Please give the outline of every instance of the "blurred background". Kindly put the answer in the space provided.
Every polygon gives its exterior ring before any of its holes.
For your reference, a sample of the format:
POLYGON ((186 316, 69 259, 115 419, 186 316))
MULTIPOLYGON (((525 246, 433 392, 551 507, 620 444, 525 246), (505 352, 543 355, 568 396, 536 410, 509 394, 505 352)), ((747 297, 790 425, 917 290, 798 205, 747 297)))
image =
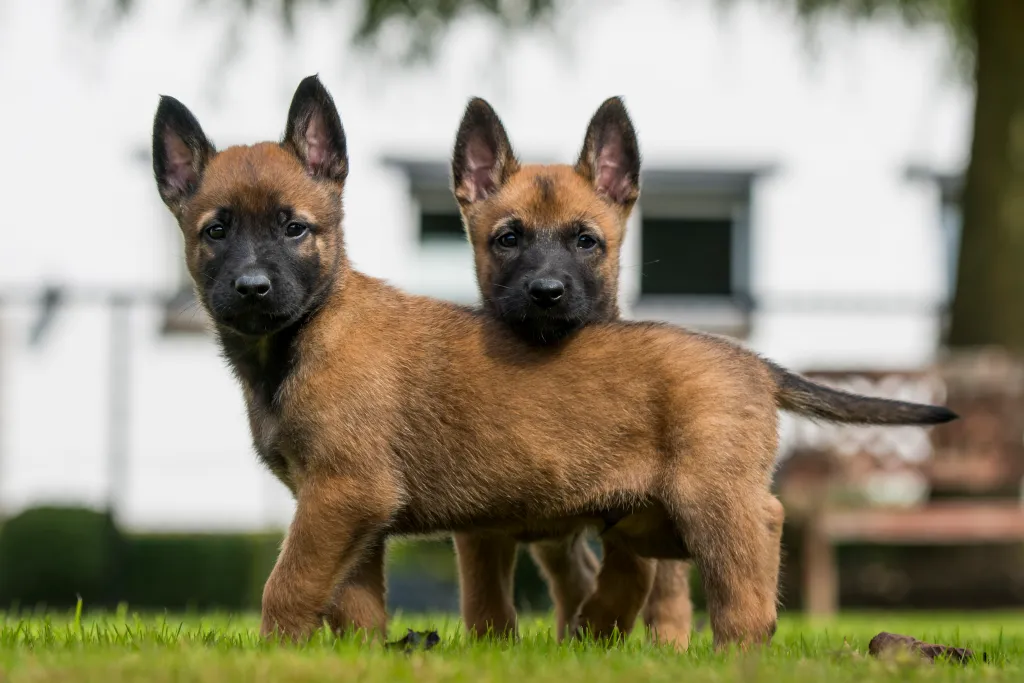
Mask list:
MULTIPOLYGON (((148 139, 159 94, 173 95, 192 109, 218 147, 280 137, 291 95, 302 77, 317 72, 336 98, 348 136, 351 174, 346 190, 346 239, 355 267, 412 291, 467 303, 476 301, 472 261, 448 187, 448 157, 468 97, 485 96, 501 115, 522 160, 544 162, 574 161, 590 115, 608 95, 623 95, 636 125, 644 158, 643 188, 622 256, 622 306, 627 317, 662 320, 732 336, 785 365, 866 394, 950 403, 965 419, 937 430, 827 428, 786 419, 777 486, 788 511, 783 604, 827 615, 839 607, 1003 607, 1024 604, 1024 523, 1019 502, 1024 463, 1024 376, 1016 354, 1024 339, 1024 66, 1024 4, 1011 0, 196 0, 0 0, 0 121, 4 125, 0 202, 6 209, 0 252, 0 605, 128 604, 149 608, 254 608, 293 508, 288 492, 254 458, 241 396, 193 299, 177 226, 156 195, 148 139)), ((396 544, 390 556, 392 608, 456 610, 454 562, 446 541, 396 544)), ((518 600, 526 609, 546 609, 546 590, 526 558, 519 563, 518 600)))

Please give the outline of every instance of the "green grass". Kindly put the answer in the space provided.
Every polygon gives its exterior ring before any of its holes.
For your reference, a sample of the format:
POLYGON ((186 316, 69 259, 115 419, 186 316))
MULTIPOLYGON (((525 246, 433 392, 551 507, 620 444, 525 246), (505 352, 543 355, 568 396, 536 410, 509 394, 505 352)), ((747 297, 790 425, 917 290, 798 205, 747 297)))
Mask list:
POLYGON ((640 630, 624 644, 608 647, 593 643, 556 644, 550 632, 552 620, 547 616, 524 619, 520 643, 468 642, 456 616, 397 615, 391 627, 391 639, 402 637, 405 627, 439 630, 443 642, 434 650, 406 655, 348 638, 334 638, 324 633, 300 647, 265 643, 257 637, 258 619, 255 615, 136 616, 123 613, 76 618, 73 614, 34 618, 3 617, 0 633, 0 681, 89 681, 116 683, 120 681, 256 681, 417 681, 493 681, 538 682, 669 681, 685 683, 739 681, 1024 681, 1024 615, 1004 614, 899 615, 895 614, 848 615, 829 623, 811 623, 793 615, 782 618, 772 647, 757 654, 713 653, 708 630, 698 633, 689 652, 683 655, 649 645, 640 630), (877 660, 866 655, 868 640, 880 630, 909 634, 931 642, 972 647, 988 654, 989 662, 963 666, 942 662, 931 664, 908 660, 877 660))

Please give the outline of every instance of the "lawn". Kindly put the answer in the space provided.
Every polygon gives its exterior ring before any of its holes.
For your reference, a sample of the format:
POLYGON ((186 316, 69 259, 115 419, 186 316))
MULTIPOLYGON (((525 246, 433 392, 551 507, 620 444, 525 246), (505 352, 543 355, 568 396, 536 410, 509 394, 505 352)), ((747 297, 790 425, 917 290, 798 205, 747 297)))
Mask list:
POLYGON ((697 634, 689 652, 683 655, 649 645, 639 632, 623 644, 608 648, 592 642, 557 646, 550 634, 551 620, 548 616, 525 619, 520 643, 468 643, 455 616, 397 615, 391 628, 391 639, 403 636, 405 627, 439 630, 442 640, 433 650, 407 655, 347 638, 339 639, 323 634, 302 647, 265 644, 257 638, 258 618, 254 615, 141 616, 124 613, 77 618, 72 614, 29 619, 5 618, 0 633, 0 681, 92 681, 108 683, 123 681, 332 681, 414 681, 422 683, 437 681, 593 682, 610 681, 874 681, 919 680, 1024 681, 1024 615, 1003 613, 922 615, 876 614, 846 615, 833 622, 814 624, 791 615, 782 619, 772 648, 756 654, 713 653, 707 629, 697 634), (962 665, 901 659, 879 660, 866 655, 869 639, 881 630, 908 634, 931 642, 972 647, 987 654, 989 661, 962 665))

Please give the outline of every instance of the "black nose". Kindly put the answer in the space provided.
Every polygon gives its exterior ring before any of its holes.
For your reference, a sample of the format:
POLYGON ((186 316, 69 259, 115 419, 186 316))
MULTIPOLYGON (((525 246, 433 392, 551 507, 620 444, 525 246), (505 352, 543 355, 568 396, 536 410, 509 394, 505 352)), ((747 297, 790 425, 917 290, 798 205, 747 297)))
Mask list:
POLYGON ((528 288, 528 292, 532 300, 539 306, 545 308, 549 308, 555 305, 563 296, 565 289, 563 283, 557 279, 547 278, 534 280, 530 283, 528 288))
POLYGON ((235 280, 234 285, 236 291, 244 297, 248 298, 255 297, 262 297, 268 294, 271 289, 271 280, 262 272, 245 274, 239 277, 235 280))

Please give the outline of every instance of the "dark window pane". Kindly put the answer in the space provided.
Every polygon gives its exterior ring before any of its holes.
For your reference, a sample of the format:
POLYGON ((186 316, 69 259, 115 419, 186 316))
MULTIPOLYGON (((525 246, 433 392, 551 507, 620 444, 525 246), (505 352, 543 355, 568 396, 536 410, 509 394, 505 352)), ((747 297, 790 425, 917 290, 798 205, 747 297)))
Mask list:
POLYGON ((717 295, 732 295, 732 221, 727 219, 669 219, 653 218, 642 221, 642 294, 717 295))
POLYGON ((465 239, 460 215, 451 213, 421 213, 421 240, 440 239, 465 239))

